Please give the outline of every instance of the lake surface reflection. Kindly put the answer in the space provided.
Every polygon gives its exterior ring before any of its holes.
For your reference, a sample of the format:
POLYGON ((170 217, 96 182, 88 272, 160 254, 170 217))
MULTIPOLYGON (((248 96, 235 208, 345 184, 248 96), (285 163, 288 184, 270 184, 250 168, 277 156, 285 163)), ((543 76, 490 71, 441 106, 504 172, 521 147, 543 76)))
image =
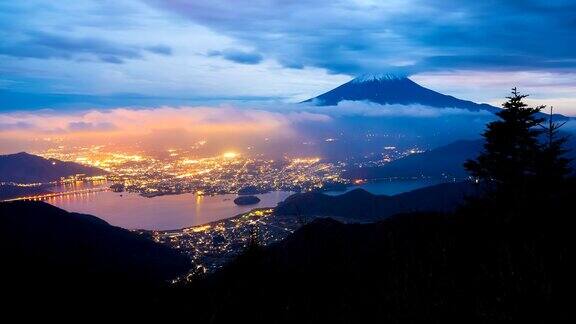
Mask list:
POLYGON ((94 215, 113 225, 129 229, 167 230, 199 225, 231 217, 249 211, 254 208, 269 207, 274 207, 293 193, 290 192, 278 191, 257 195, 261 200, 258 204, 246 206, 236 206, 233 201, 238 195, 231 194, 212 196, 201 196, 191 193, 176 195, 168 195, 146 198, 135 193, 103 191, 69 196, 63 196, 51 198, 45 201, 51 204, 68 211, 94 215))
MULTIPOLYGON (((246 206, 237 206, 233 201, 238 195, 232 194, 209 196, 201 196, 191 193, 176 195, 167 195, 150 198, 143 197, 135 193, 106 191, 94 192, 48 198, 46 202, 71 212, 76 212, 94 215, 105 220, 113 225, 129 229, 167 230, 199 225, 231 217, 252 210, 253 208, 274 207, 293 193, 292 192, 278 191, 257 195, 262 200, 258 204, 246 206)), ((422 179, 415 180, 392 180, 372 182, 350 187, 345 191, 324 192, 330 195, 338 195, 357 188, 362 188, 374 194, 381 195, 393 195, 440 183, 440 180, 422 179)), ((82 182, 57 188, 53 191, 67 191, 81 189, 107 187, 106 183, 87 184, 82 182)))

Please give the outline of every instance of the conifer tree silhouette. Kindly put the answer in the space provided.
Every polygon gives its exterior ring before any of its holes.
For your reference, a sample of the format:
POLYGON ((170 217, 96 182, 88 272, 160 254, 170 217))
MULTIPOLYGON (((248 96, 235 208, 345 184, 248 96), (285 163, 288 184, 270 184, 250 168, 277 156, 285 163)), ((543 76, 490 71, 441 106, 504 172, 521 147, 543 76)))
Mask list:
POLYGON ((537 175, 539 165, 538 161, 542 146, 539 140, 544 131, 538 127, 544 120, 537 115, 545 107, 541 106, 531 108, 522 100, 528 96, 521 94, 513 87, 511 95, 503 105, 503 109, 497 113, 499 120, 489 123, 486 130, 483 134, 485 141, 483 152, 474 160, 468 160, 464 165, 471 175, 485 184, 494 191, 518 194, 523 194, 526 189, 526 185, 537 175))
POLYGON ((558 130, 565 124, 554 120, 552 108, 547 119, 541 112, 546 106, 529 107, 523 100, 528 96, 520 93, 513 87, 511 94, 503 105, 503 109, 497 113, 499 120, 489 123, 483 135, 485 142, 483 150, 476 159, 468 160, 464 165, 470 174, 481 184, 481 188, 486 190, 484 199, 490 199, 497 209, 509 211, 511 217, 542 204, 546 198, 552 197, 559 191, 570 172, 569 164, 571 160, 564 157, 566 138, 559 136, 558 130))
POLYGON ((559 133, 559 129, 566 124, 566 121, 560 122, 554 120, 553 107, 550 107, 550 113, 545 123, 540 125, 544 132, 545 136, 545 144, 543 148, 540 164, 541 179, 542 183, 546 188, 551 189, 563 182, 567 176, 571 173, 570 165, 571 159, 564 157, 568 150, 564 148, 564 146, 568 139, 566 136, 561 136, 559 133))

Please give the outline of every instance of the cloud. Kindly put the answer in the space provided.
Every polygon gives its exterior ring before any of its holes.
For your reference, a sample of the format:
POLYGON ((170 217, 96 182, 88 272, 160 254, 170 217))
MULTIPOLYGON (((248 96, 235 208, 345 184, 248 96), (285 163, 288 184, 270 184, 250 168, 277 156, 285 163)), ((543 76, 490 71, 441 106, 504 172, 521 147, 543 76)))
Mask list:
POLYGON ((171 56, 173 53, 171 48, 167 46, 163 45, 154 45, 156 46, 151 46, 146 48, 147 50, 156 54, 164 55, 167 56, 171 56))
POLYGON ((17 101, 9 99, 10 107, 5 106, 6 95, 0 96, 0 111, 23 109, 62 108, 61 104, 53 104, 56 100, 65 99, 67 108, 75 106, 81 109, 92 107, 183 105, 213 104, 235 100, 302 100, 348 80, 350 76, 329 74, 321 68, 288 69, 241 41, 180 17, 139 0, 79 0, 72 3, 58 1, 47 4, 45 0, 30 0, 26 1, 0 1, 0 91, 5 90, 10 93, 21 94, 17 101), (206 55, 212 51, 219 51, 227 57, 206 55), (36 107, 29 98, 38 98, 36 107), (52 40, 44 42, 39 39, 45 36, 52 40), (72 43, 74 50, 62 45, 72 43), (136 97, 147 98, 138 103, 136 97), (239 64, 235 61, 254 64, 239 64))
POLYGON ((0 55, 10 56, 24 58, 52 58, 69 59, 94 58, 106 63, 121 64, 128 59, 141 59, 144 53, 148 52, 161 55, 171 55, 171 49, 163 45, 158 45, 146 47, 125 44, 121 44, 98 38, 92 37, 77 37, 38 31, 34 31, 23 34, 22 39, 8 40, 0 43, 0 55))
POLYGON ((445 69, 508 69, 512 70, 557 69, 574 69, 576 65, 576 36, 575 29, 576 2, 563 0, 497 1, 414 0, 404 1, 293 1, 271 0, 243 3, 240 7, 235 0, 210 1, 206 0, 174 0, 170 1, 146 0, 151 3, 242 41, 247 45, 291 68, 308 66, 323 67, 335 73, 356 74, 367 71, 382 70, 386 71, 403 70, 412 73, 445 69))
POLYGON ((180 130, 199 135, 222 134, 230 135, 236 133, 246 135, 267 133, 271 132, 290 133, 290 127, 293 123, 306 120, 311 121, 326 121, 330 119, 325 116, 308 112, 292 111, 285 113, 259 108, 251 109, 228 106, 214 107, 198 106, 200 107, 161 107, 153 109, 136 109, 118 108, 107 110, 89 110, 84 112, 58 113, 53 111, 33 112, 20 112, 0 114, 0 133, 18 136, 53 134, 76 136, 80 133, 107 132, 111 135, 125 136, 130 135, 146 135, 154 131, 180 130))
POLYGON ((574 95, 576 91, 576 73, 569 73, 542 71, 481 71, 465 70, 456 71, 421 73, 410 78, 421 85, 431 87, 439 92, 478 102, 485 102, 496 106, 500 106, 512 87, 517 87, 521 92, 529 95, 527 102, 531 105, 542 105, 553 106, 556 112, 572 116, 576 115, 576 99, 574 95))
POLYGON ((466 109, 452 108, 449 107, 443 108, 432 107, 420 105, 381 105, 369 102, 347 101, 340 101, 330 114, 341 116, 347 116, 384 117, 404 117, 427 118, 436 118, 446 116, 476 116, 489 117, 494 115, 487 111, 471 111, 466 109))
POLYGON ((227 60, 237 63, 243 64, 247 64, 251 65, 260 63, 263 59, 263 56, 261 54, 254 52, 248 52, 239 50, 231 49, 228 49, 220 51, 210 51, 207 56, 216 57, 221 57, 227 60))
POLYGON ((122 59, 116 56, 104 55, 99 56, 99 58, 102 62, 103 62, 115 64, 123 64, 125 61, 122 59))
POLYGON ((441 109, 417 105, 404 106, 400 105, 380 105, 375 103, 342 101, 336 106, 327 107, 308 104, 265 104, 259 105, 249 104, 238 106, 227 106, 165 107, 139 109, 119 108, 104 110, 89 110, 81 112, 56 112, 51 110, 26 112, 9 112, 0 114, 0 133, 7 137, 21 138, 56 134, 66 137, 72 137, 97 133, 99 137, 104 133, 110 136, 144 136, 159 131, 183 131, 196 136, 226 135, 231 136, 235 134, 243 136, 281 134, 288 136, 293 132, 293 126, 302 123, 326 123, 336 119, 345 119, 349 117, 393 117, 436 118, 446 116, 457 116, 466 115, 482 117, 490 116, 489 112, 473 112, 466 110, 450 108, 441 109))
MULTIPOLYGON (((422 118, 426 119, 453 116, 465 116, 483 118, 489 118, 494 115, 487 111, 471 111, 466 109, 452 108, 441 108, 419 105, 413 105, 387 104, 383 105, 366 101, 345 101, 340 102, 335 106, 316 106, 312 103, 276 105, 267 108, 261 107, 258 109, 266 109, 276 112, 281 111, 286 114, 292 113, 307 114, 314 116, 319 120, 327 121, 339 118, 344 119, 351 117, 365 117, 369 118, 378 117, 388 117, 393 118, 397 117, 422 118)), ((307 119, 312 121, 312 118, 307 119)))
MULTIPOLYGON (((248 103, 243 105, 162 107, 141 109, 117 108, 106 110, 95 110, 59 112, 53 110, 0 113, 0 141, 3 145, 0 153, 27 150, 42 150, 56 146, 81 147, 92 145, 118 145, 128 149, 161 150, 167 147, 189 147, 200 140, 210 142, 209 149, 217 152, 226 148, 267 147, 266 152, 287 153, 283 150, 300 151, 302 142, 326 138, 341 131, 360 135, 364 132, 357 129, 358 125, 377 125, 383 129, 391 131, 400 120, 420 125, 443 125, 463 116, 467 121, 482 126, 491 114, 450 108, 442 109, 420 106, 382 105, 365 102, 350 102, 344 101, 333 107, 315 106, 308 104, 266 104, 256 105, 248 103)), ((467 123, 466 128, 472 127, 467 123)))
POLYGON ((34 129, 34 125, 28 122, 24 121, 13 121, 11 122, 0 122, 0 132, 4 131, 4 132, 16 130, 30 130, 34 129))
MULTIPOLYGON (((354 138, 364 138, 364 134, 374 132, 422 137, 431 136, 430 141, 445 141, 478 136, 488 122, 497 118, 489 112, 452 108, 440 108, 417 105, 383 105, 367 102, 342 101, 336 106, 315 106, 311 104, 254 104, 214 106, 192 106, 147 108, 143 109, 117 108, 106 110, 96 110, 61 112, 50 110, 41 111, 0 113, 0 141, 3 145, 0 153, 36 149, 40 150, 56 146, 120 145, 129 149, 160 150, 170 147, 187 147, 201 140, 210 142, 210 149, 217 151, 228 148, 262 147, 271 143, 275 150, 301 150, 300 143, 318 140, 339 134, 354 138)), ((574 132, 576 123, 572 119, 562 130, 574 132)))
POLYGON ((162 107, 151 109, 137 109, 117 108, 103 111, 93 110, 66 113, 50 111, 0 113, 0 154, 18 151, 41 150, 57 146, 119 145, 131 149, 135 148, 156 150, 168 147, 188 147, 201 140, 210 142, 209 150, 217 150, 229 148, 239 148, 276 141, 287 141, 302 142, 297 139, 303 134, 296 127, 303 123, 326 123, 331 121, 330 116, 306 111, 281 111, 272 109, 220 106, 215 107, 199 106, 197 107, 162 107))
POLYGON ((116 130, 117 128, 113 123, 109 122, 101 122, 95 123, 89 122, 79 121, 77 122, 69 122, 67 129, 72 132, 82 132, 86 131, 91 132, 96 132, 116 130))

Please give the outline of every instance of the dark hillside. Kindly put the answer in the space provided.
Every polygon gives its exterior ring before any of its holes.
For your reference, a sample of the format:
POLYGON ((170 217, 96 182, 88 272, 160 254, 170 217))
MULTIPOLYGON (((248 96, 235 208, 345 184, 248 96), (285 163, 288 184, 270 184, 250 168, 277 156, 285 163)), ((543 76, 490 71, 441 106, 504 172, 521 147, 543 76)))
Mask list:
POLYGON ((322 216, 334 217, 347 222, 352 221, 369 222, 383 219, 398 213, 417 212, 448 212, 453 211, 464 202, 466 197, 475 196, 476 188, 471 183, 465 182, 459 183, 447 183, 427 187, 392 196, 380 195, 374 195, 362 189, 356 189, 340 195, 332 196, 317 192, 311 192, 292 195, 276 207, 275 213, 279 215, 322 216))
POLYGON ((267 249, 254 248, 222 271, 165 301, 170 304, 181 302, 198 306, 197 316, 215 324, 241 320, 282 323, 304 322, 361 323, 371 322, 396 323, 456 323, 485 322, 548 323, 566 319, 571 292, 568 283, 571 276, 567 261, 572 252, 573 241, 567 211, 576 188, 573 181, 556 200, 553 208, 545 207, 521 212, 524 217, 512 223, 502 223, 497 211, 490 206, 463 209, 453 215, 414 213, 394 216, 376 224, 344 224, 328 219, 319 219, 305 226, 284 241, 267 249))
POLYGON ((162 285, 168 280, 187 271, 190 265, 188 259, 176 251, 154 242, 150 239, 121 228, 112 226, 97 217, 82 214, 70 213, 42 202, 24 201, 0 203, 0 227, 2 231, 0 238, 0 252, 2 256, 2 286, 6 288, 14 285, 20 289, 27 287, 41 287, 85 289, 140 286, 145 287, 162 285))
POLYGON ((93 167, 87 166, 72 162, 66 162, 53 159, 46 159, 42 157, 23 152, 15 154, 0 155, 0 182, 33 183, 57 181, 62 177, 66 177, 78 174, 83 174, 87 176, 104 175, 106 171, 93 167))

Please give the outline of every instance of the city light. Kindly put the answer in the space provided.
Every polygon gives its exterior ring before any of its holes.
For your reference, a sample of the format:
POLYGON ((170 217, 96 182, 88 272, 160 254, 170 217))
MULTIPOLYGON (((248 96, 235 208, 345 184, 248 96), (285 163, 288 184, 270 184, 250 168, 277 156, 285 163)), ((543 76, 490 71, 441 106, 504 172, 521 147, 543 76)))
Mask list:
POLYGON ((303 224, 297 218, 291 217, 279 217, 275 215, 272 208, 260 208, 237 216, 225 219, 212 223, 185 228, 178 230, 147 232, 152 234, 154 240, 168 245, 189 255, 196 267, 179 280, 193 280, 196 274, 215 271, 245 250, 257 232, 259 244, 265 246, 282 240, 303 224))
POLYGON ((251 187, 254 192, 261 193, 272 191, 282 191, 305 192, 324 188, 328 184, 361 185, 365 182, 361 179, 349 180, 342 177, 342 172, 351 167, 369 167, 380 166, 407 155, 421 153, 422 149, 413 146, 400 151, 395 147, 386 147, 378 159, 357 162, 352 166, 344 162, 326 162, 319 156, 301 156, 272 159, 258 154, 241 154, 236 151, 230 150, 214 156, 201 155, 195 146, 184 149, 171 148, 165 151, 170 154, 156 155, 152 152, 95 145, 93 146, 68 148, 63 146, 35 153, 49 159, 64 161, 72 161, 105 170, 107 175, 95 177, 87 177, 81 174, 50 183, 17 183, 12 185, 37 187, 41 185, 54 186, 58 184, 74 184, 75 188, 64 188, 65 192, 24 194, 14 199, 43 199, 77 193, 81 190, 99 187, 110 188, 116 192, 132 192, 148 197, 187 193, 195 193, 197 197, 225 194, 235 194, 244 188, 251 187))
POLYGON ((224 155, 222 155, 224 158, 231 159, 238 157, 240 155, 237 153, 232 151, 228 151, 222 154, 224 155))
POLYGON ((139 193, 143 196, 148 197, 195 192, 198 196, 236 193, 244 187, 255 187, 258 192, 279 191, 309 191, 322 188, 326 182, 335 183, 346 183, 347 181, 341 178, 342 165, 322 161, 321 157, 287 157, 275 159, 258 155, 242 154, 234 150, 228 150, 218 155, 208 156, 201 154, 196 147, 178 149, 170 148, 164 151, 170 154, 157 155, 151 152, 98 145, 85 147, 59 147, 35 153, 46 158, 65 161, 71 161, 103 169, 108 172, 105 177, 109 184, 117 184, 115 190, 139 193))

